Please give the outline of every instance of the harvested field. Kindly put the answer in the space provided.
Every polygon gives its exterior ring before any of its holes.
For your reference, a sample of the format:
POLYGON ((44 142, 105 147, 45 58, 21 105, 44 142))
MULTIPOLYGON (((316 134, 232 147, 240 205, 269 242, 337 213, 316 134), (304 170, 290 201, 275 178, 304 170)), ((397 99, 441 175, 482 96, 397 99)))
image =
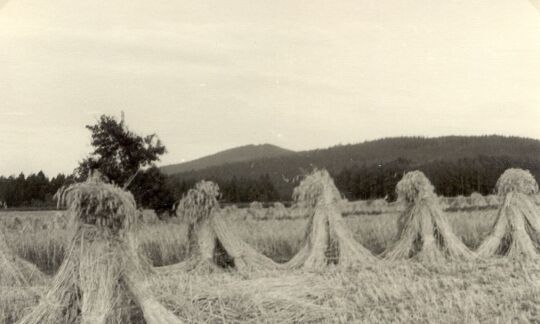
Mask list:
MULTIPOLYGON (((382 262, 359 269, 340 270, 331 267, 323 271, 268 271, 237 274, 229 273, 196 274, 177 273, 152 276, 151 290, 159 301, 182 320, 189 323, 323 322, 394 322, 417 323, 439 322, 454 323, 526 322, 535 319, 540 313, 540 268, 532 263, 511 263, 496 259, 468 262, 455 261, 433 265, 423 265, 415 261, 382 262)), ((42 271, 49 274, 55 273, 64 258, 66 230, 60 226, 50 231, 48 225, 55 216, 55 212, 9 212, 0 214, 0 222, 11 225, 17 217, 25 231, 13 226, 6 234, 7 244, 20 256, 37 264, 42 271)), ((286 262, 299 251, 303 243, 307 219, 277 220, 241 220, 231 215, 225 215, 226 221, 235 228, 239 236, 258 251, 279 263, 286 262)), ((156 266, 174 264, 185 259, 187 227, 175 219, 168 222, 158 222, 148 225, 137 232, 141 250, 156 266)), ((376 215, 357 215, 344 218, 355 239, 375 255, 382 253, 396 239, 398 212, 376 215)), ((497 209, 483 209, 444 213, 454 232, 471 250, 475 250, 489 233, 497 215, 497 209)), ((0 322, 12 323, 26 313, 46 290, 41 286, 4 289, 0 301, 0 322)), ((144 323, 143 318, 135 316, 132 323, 144 323)))

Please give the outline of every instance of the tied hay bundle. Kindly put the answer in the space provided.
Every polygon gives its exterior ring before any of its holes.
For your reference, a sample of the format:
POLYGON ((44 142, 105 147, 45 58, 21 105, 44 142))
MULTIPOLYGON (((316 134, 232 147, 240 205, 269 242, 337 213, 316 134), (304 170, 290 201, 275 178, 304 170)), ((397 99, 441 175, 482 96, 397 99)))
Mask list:
POLYGON ((505 171, 500 177, 497 182, 496 187, 497 192, 499 196, 504 196, 509 193, 518 192, 526 195, 530 195, 537 194, 539 189, 538 184, 535 179, 533 175, 527 170, 511 168, 505 171))
POLYGON ((60 202, 68 205, 68 212, 71 217, 73 235, 70 239, 66 256, 47 293, 33 309, 19 323, 43 323, 47 324, 60 323, 93 323, 100 324, 126 322, 132 313, 142 314, 148 324, 181 323, 178 319, 156 301, 149 289, 144 285, 150 268, 136 251, 136 241, 129 231, 136 221, 137 210, 135 202, 131 194, 113 185, 104 183, 98 173, 93 173, 86 182, 75 184, 59 192, 57 196, 60 202))
POLYGON ((459 195, 455 197, 452 202, 451 207, 455 209, 464 209, 468 207, 469 205, 467 201, 467 198, 462 195, 459 195))
POLYGON ((485 207, 488 205, 485 198, 481 194, 477 192, 473 192, 470 196, 469 199, 470 205, 473 207, 479 208, 480 207, 485 207))
POLYGON ((90 175, 86 182, 74 184, 66 188, 59 190, 55 196, 58 202, 58 206, 68 206, 68 214, 70 215, 72 224, 81 225, 93 225, 108 231, 114 234, 118 234, 122 230, 129 230, 132 225, 137 221, 136 216, 137 214, 136 205, 132 195, 118 187, 111 184, 104 183, 98 171, 90 175))
POLYGON ((293 200, 300 206, 313 209, 318 206, 323 205, 331 205, 341 203, 342 198, 340 193, 329 174, 326 170, 315 170, 300 183, 293 191, 293 200))
POLYGON ((271 208, 270 208, 268 213, 272 215, 272 219, 284 219, 289 217, 289 214, 287 208, 280 202, 275 202, 271 208))
POLYGON ((268 258, 258 252, 243 241, 239 237, 224 220, 224 214, 220 209, 218 199, 219 195, 219 188, 217 184, 207 181, 200 181, 194 188, 189 190, 178 204, 177 215, 188 224, 188 235, 187 260, 177 264, 158 268, 160 273, 165 274, 181 271, 193 271, 206 273, 227 268, 235 268, 240 271, 247 271, 263 269, 275 269, 279 266, 268 258))
POLYGON ((383 254, 386 259, 391 260, 404 259, 414 257, 428 262, 437 261, 445 258, 466 260, 471 258, 472 254, 456 235, 452 231, 438 203, 438 199, 434 192, 434 188, 424 174, 420 170, 406 173, 395 188, 399 199, 408 203, 407 209, 400 216, 398 220, 398 227, 399 239, 383 254))
MULTIPOLYGON (((199 181, 195 186, 187 192, 179 202, 176 212, 177 216, 188 225, 187 233, 188 241, 186 252, 188 259, 180 264, 174 265, 169 269, 186 270, 184 271, 198 270, 198 271, 218 268, 214 261, 224 253, 216 243, 217 240, 215 234, 211 228, 211 216, 214 216, 213 212, 219 209, 219 204, 218 199, 220 194, 218 185, 210 181, 199 181)), ((170 267, 162 267, 161 270, 166 270, 170 267)))
POLYGON ((500 201, 498 195, 487 195, 485 199, 488 206, 496 206, 500 205, 500 201))
POLYGON ((268 211, 264 207, 264 205, 260 202, 254 201, 249 204, 248 213, 253 216, 252 217, 253 219, 258 220, 265 219, 267 216, 268 211))
POLYGON ((318 270, 332 263, 336 263, 340 266, 345 267, 373 262, 376 258, 365 248, 354 239, 343 219, 338 206, 342 199, 338 190, 329 174, 326 170, 316 170, 308 176, 294 189, 293 196, 296 204, 308 209, 311 215, 307 227, 304 247, 290 261, 284 264, 284 268, 303 268, 311 270, 318 270))
POLYGON ((343 199, 339 206, 340 209, 342 213, 346 214, 350 214, 354 213, 354 208, 353 203, 347 200, 348 199, 343 199))
POLYGON ((353 212, 358 214, 363 213, 369 212, 368 201, 360 200, 358 201, 353 202, 354 207, 353 208, 353 212))
POLYGON ((176 211, 178 217, 188 224, 196 224, 208 219, 214 209, 219 208, 219 204, 218 199, 220 194, 218 185, 210 181, 201 181, 195 184, 195 188, 190 189, 179 202, 176 211))
POLYGON ((502 204, 499 208, 497 218, 491 232, 479 248, 477 252, 478 256, 484 258, 496 255, 501 256, 518 259, 538 259, 539 248, 540 244, 539 238, 540 230, 540 213, 537 206, 535 206, 530 196, 538 193, 538 185, 530 172, 518 169, 509 169, 504 172, 497 182, 497 191, 504 200, 502 204))
POLYGON ((38 285, 45 284, 48 278, 33 264, 17 256, 7 245, 3 232, 2 226, 0 224, 0 286, 9 287, 27 287, 33 285, 38 285))
POLYGON ((371 212, 380 213, 384 212, 388 207, 388 202, 384 199, 378 199, 371 201, 371 203, 369 205, 371 212))
POLYGON ((407 203, 414 203, 421 200, 429 198, 436 198, 433 185, 431 183, 423 173, 419 171, 412 171, 405 174, 401 181, 400 180, 396 186, 396 192, 398 195, 398 200, 404 201, 407 203))

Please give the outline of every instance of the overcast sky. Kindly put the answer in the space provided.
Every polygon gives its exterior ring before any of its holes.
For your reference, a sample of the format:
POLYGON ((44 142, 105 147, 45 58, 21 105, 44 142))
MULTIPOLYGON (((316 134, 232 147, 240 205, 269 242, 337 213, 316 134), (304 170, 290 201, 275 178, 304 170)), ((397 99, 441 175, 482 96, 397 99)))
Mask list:
POLYGON ((161 163, 166 164, 189 160, 225 149, 251 143, 271 143, 295 150, 303 150, 398 135, 501 134, 540 138, 540 14, 528 0, 380 0, 376 1, 278 0, 191 1, 107 0, 0 0, 0 175, 43 171, 50 175, 59 172, 71 172, 90 150, 89 133, 83 126, 95 122, 101 113, 118 115, 124 109, 130 129, 142 133, 156 132, 170 150, 161 163))

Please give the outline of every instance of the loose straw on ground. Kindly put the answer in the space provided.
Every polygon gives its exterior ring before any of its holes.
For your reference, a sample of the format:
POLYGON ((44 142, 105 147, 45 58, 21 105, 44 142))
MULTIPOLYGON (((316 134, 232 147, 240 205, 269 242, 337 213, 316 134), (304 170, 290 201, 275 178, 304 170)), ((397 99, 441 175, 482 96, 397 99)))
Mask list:
POLYGON ((532 174, 528 171, 520 169, 508 169, 499 178, 496 186, 498 194, 501 198, 503 202, 499 208, 497 218, 491 232, 478 249, 476 253, 478 257, 483 258, 494 256, 501 256, 525 260, 530 259, 536 260, 539 256, 540 241, 538 238, 540 234, 540 213, 539 209, 532 200, 532 195, 538 194, 538 185, 532 174))
POLYGON ((156 300, 146 284, 146 279, 151 269, 146 262, 135 250, 136 242, 129 229, 136 223, 136 204, 131 194, 113 185, 102 182, 98 173, 93 173, 86 182, 72 185, 58 194, 59 204, 67 204, 73 232, 64 261, 53 280, 48 292, 40 301, 19 323, 28 324, 84 323, 101 324, 116 322, 125 322, 138 311, 148 324, 182 323, 156 300))
POLYGON ((465 260, 471 259, 473 255, 457 236, 453 233, 438 202, 438 199, 434 192, 434 188, 424 174, 418 170, 405 174, 396 187, 398 199, 407 202, 407 208, 400 216, 398 220, 398 228, 399 238, 388 250, 383 253, 383 257, 388 260, 408 259, 413 257, 426 261, 435 262, 445 258, 465 260))

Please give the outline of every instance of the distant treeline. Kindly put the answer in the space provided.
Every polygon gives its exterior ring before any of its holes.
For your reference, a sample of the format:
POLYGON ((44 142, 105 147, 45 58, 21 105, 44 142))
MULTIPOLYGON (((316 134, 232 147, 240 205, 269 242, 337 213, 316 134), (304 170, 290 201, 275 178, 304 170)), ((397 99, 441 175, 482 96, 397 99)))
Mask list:
POLYGON ((22 173, 17 176, 10 176, 8 177, 0 176, 0 202, 5 203, 9 207, 33 207, 37 208, 52 207, 56 205, 53 196, 61 186, 73 181, 73 177, 60 174, 50 179, 42 172, 26 176, 22 173))
MULTIPOLYGON (((475 158, 464 158, 453 161, 433 161, 419 164, 403 158, 384 163, 372 165, 364 164, 330 171, 338 188, 350 200, 385 198, 395 200, 395 186, 405 172, 413 170, 421 170, 430 178, 438 194, 446 196, 469 195, 475 191, 485 195, 492 193, 498 178, 507 168, 516 167, 530 170, 536 178, 540 180, 540 160, 525 158, 479 156, 475 158)), ((137 179, 131 189, 142 205, 151 205, 152 201, 159 200, 165 210, 172 202, 180 199, 198 180, 205 179, 217 182, 222 190, 222 202, 229 203, 290 201, 293 188, 300 182, 302 173, 306 173, 310 170, 299 171, 298 176, 286 178, 282 175, 266 173, 252 178, 249 173, 224 177, 209 176, 197 177, 187 174, 165 177, 156 167, 148 170, 137 179), (147 187, 138 184, 145 182, 151 183, 150 189, 142 191, 138 188, 147 187)), ((0 177, 0 202, 5 202, 8 207, 55 207, 53 195, 62 185, 73 182, 74 177, 61 174, 49 179, 43 172, 26 176, 22 172, 19 176, 0 177)))
POLYGON ((228 163, 200 170, 180 173, 170 176, 167 181, 177 197, 197 180, 204 179, 217 181, 223 190, 223 200, 229 202, 265 201, 277 196, 279 200, 290 201, 293 188, 298 184, 302 176, 308 173, 314 168, 326 168, 334 178, 337 186, 348 199, 352 200, 388 197, 394 199, 395 186, 404 172, 417 169, 424 171, 436 188, 439 193, 447 196, 468 195, 475 190, 483 194, 491 193, 498 178, 506 168, 515 167, 529 169, 539 180, 540 176, 540 141, 528 138, 497 136, 491 136, 451 136, 435 138, 413 137, 389 138, 355 144, 335 146, 331 148, 292 153, 282 156, 242 162, 228 163))
MULTIPOLYGON (((41 171, 36 174, 26 176, 22 173, 17 176, 4 177, 0 175, 0 209, 5 204, 10 208, 48 208, 56 206, 56 201, 52 198, 59 188, 66 184, 73 183, 76 177, 60 174, 50 179, 41 171)), ((176 182, 160 173, 157 168, 151 168, 140 174, 129 188, 143 207, 159 204, 154 200, 159 200, 165 207, 180 199, 185 192, 194 186, 196 179, 176 182), (145 181, 151 185, 143 185, 145 181), (150 188, 144 190, 140 188, 150 188)), ((280 196, 267 174, 256 179, 236 178, 226 181, 218 180, 222 193, 222 200, 230 202, 249 202, 254 201, 271 202, 279 200, 280 196)))
MULTIPOLYGON (((415 170, 422 170, 429 178, 435 187, 438 194, 446 196, 469 195, 473 192, 478 192, 485 195, 493 192, 497 179, 507 168, 516 167, 530 170, 536 178, 540 180, 540 159, 505 157, 478 156, 474 158, 463 158, 452 161, 433 161, 422 163, 415 163, 411 160, 400 158, 386 163, 355 165, 338 170, 329 169, 337 186, 347 199, 352 200, 384 198, 395 200, 395 186, 405 172, 415 170)), ((259 201, 263 202, 281 200, 290 202, 293 189, 299 182, 308 169, 298 171, 297 175, 288 177, 278 173, 266 173, 253 177, 249 174, 253 171, 248 169, 244 172, 236 172, 231 176, 219 176, 198 172, 186 173, 168 177, 168 186, 174 190, 174 196, 179 197, 192 186, 198 180, 203 179, 215 181, 219 184, 222 190, 222 201, 227 202, 242 202, 259 201)))
POLYGON ((484 195, 494 193, 494 188, 499 177, 507 168, 521 168, 530 170, 538 181, 540 177, 540 160, 528 159, 519 159, 507 157, 494 157, 480 156, 476 158, 464 158, 453 161, 434 161, 421 164, 414 163, 410 160, 400 159, 387 163, 376 165, 345 168, 335 175, 336 184, 345 196, 351 200, 370 199, 387 197, 391 200, 395 199, 395 186, 405 172, 415 170, 423 171, 433 184, 438 194, 450 197, 460 195, 467 196, 474 192, 478 192, 484 195))
MULTIPOLYGON (((48 178, 41 170, 40 172, 26 176, 22 173, 17 176, 10 176, 8 177, 0 176, 0 209, 5 205, 9 208, 49 208, 57 206, 53 196, 61 187, 82 180, 73 175, 69 175, 59 174, 52 178, 48 178)), ((138 174, 130 185, 129 189, 133 194, 140 207, 147 208, 151 208, 161 212, 169 210, 175 200, 173 195, 174 190, 168 186, 166 177, 155 167, 151 167, 138 174)))

